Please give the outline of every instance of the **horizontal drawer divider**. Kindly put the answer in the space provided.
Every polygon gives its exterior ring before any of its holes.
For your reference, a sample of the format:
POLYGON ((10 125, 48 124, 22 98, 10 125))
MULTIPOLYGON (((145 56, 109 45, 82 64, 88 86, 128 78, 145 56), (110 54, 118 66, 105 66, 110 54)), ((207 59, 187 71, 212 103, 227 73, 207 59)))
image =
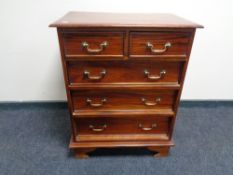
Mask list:
POLYGON ((165 83, 161 84, 149 83, 78 83, 74 84, 68 85, 68 87, 70 90, 81 89, 79 88, 88 89, 94 89, 92 88, 99 89, 103 88, 114 89, 120 89, 124 88, 125 89, 133 89, 131 90, 140 89, 171 89, 178 90, 180 89, 180 85, 178 84, 173 84, 165 83))
POLYGON ((119 58, 117 59, 122 58, 120 59, 124 58, 124 55, 67 55, 66 53, 65 57, 69 59, 70 58, 75 58, 80 59, 85 58, 86 61, 86 58, 105 58, 105 59, 110 57, 111 58, 119 58))
POLYGON ((181 54, 183 55, 131 55, 130 54, 129 59, 132 58, 155 58, 157 61, 157 59, 161 59, 161 61, 166 61, 166 59, 173 59, 182 60, 187 59, 187 55, 185 54, 181 54))
POLYGON ((94 117, 105 116, 112 116, 123 117, 127 116, 131 117, 135 117, 135 115, 150 115, 167 116, 171 116, 171 117, 175 115, 175 112, 170 109, 158 109, 156 110, 97 110, 77 110, 72 113, 73 117, 76 118, 94 117))
POLYGON ((138 60, 142 59, 140 60, 160 61, 166 62, 175 61, 187 61, 187 55, 179 55, 161 56, 163 55, 158 56, 154 55, 155 56, 145 55, 146 56, 138 55, 131 55, 130 57, 126 56, 113 55, 109 56, 101 56, 96 55, 92 56, 85 56, 69 55, 65 55, 65 61, 80 61, 80 60, 84 61, 85 60, 86 62, 88 58, 88 61, 105 61, 117 60, 121 61, 126 60, 134 60, 134 59, 138 60), (96 59, 97 58, 99 59, 96 59), (107 57, 107 60, 106 59, 107 57))

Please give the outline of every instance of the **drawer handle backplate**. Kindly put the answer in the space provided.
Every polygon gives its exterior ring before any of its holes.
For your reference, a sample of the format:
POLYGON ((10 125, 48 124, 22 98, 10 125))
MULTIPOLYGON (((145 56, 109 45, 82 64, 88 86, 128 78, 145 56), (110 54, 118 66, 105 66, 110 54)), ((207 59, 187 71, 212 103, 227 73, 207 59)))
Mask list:
POLYGON ((160 103, 161 102, 161 98, 159 97, 155 99, 155 102, 148 101, 144 98, 142 98, 142 103, 143 101, 144 105, 149 106, 154 106, 160 103))
POLYGON ((166 70, 161 70, 159 74, 160 75, 150 75, 150 72, 148 70, 144 70, 144 73, 147 78, 151 80, 158 80, 164 78, 165 74, 166 74, 166 70))
POLYGON ((86 79, 93 80, 99 80, 103 79, 107 72, 104 68, 100 73, 100 75, 98 76, 91 76, 89 71, 85 70, 84 71, 83 75, 85 75, 83 76, 88 78, 86 79))
POLYGON ((105 98, 100 101, 102 102, 100 103, 93 103, 91 99, 87 98, 87 101, 86 99, 87 104, 93 107, 100 107, 104 105, 104 103, 108 100, 105 98))
POLYGON ((92 125, 89 125, 89 128, 93 131, 95 132, 99 132, 104 131, 107 127, 107 125, 105 124, 100 128, 96 128, 92 125))
POLYGON ((92 53, 93 54, 102 52, 108 45, 108 43, 109 42, 105 41, 100 44, 98 49, 93 49, 89 47, 89 43, 85 41, 83 42, 82 43, 82 47, 85 48, 88 53, 92 53))
POLYGON ((170 48, 172 46, 170 42, 166 42, 164 45, 164 48, 162 49, 155 49, 153 44, 149 42, 147 42, 146 45, 146 47, 150 49, 151 53, 160 54, 166 52, 168 48, 170 48))
POLYGON ((140 128, 144 131, 149 131, 157 127, 157 124, 155 123, 152 124, 151 127, 143 127, 143 126, 140 122, 139 127, 140 128))

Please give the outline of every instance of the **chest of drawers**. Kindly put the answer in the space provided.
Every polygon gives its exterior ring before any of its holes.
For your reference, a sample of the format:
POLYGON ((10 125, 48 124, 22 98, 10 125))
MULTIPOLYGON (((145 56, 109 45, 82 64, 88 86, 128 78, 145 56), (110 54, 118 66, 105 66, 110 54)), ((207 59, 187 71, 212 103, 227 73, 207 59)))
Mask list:
POLYGON ((88 156, 88 153, 98 148, 139 147, 144 147, 154 152, 155 156, 167 156, 169 152, 170 147, 174 145, 172 137, 175 120, 190 54, 196 28, 202 28, 202 26, 173 15, 165 14, 120 14, 71 12, 49 26, 57 28, 62 60, 63 70, 69 107, 72 130, 72 135, 70 143, 70 148, 74 149, 77 157, 83 158, 88 156))

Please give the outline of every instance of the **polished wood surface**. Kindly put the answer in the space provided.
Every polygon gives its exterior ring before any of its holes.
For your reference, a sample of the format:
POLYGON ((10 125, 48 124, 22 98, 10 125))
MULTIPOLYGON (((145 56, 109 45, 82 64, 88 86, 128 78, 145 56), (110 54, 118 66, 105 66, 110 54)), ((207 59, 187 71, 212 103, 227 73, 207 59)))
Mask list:
POLYGON ((177 91, 165 90, 137 90, 131 91, 133 90, 124 90, 126 91, 118 90, 112 90, 104 89, 102 90, 91 90, 93 91, 85 90, 79 90, 71 92, 72 99, 73 109, 77 111, 79 110, 92 110, 96 111, 107 110, 121 110, 148 109, 146 110, 155 109, 169 109, 173 110, 173 105, 175 101, 177 95, 177 91))
POLYGON ((50 27, 65 27, 69 28, 76 27, 90 27, 88 28, 95 27, 139 27, 143 28, 147 27, 166 28, 203 28, 203 26, 185 19, 172 14, 165 14, 149 13, 145 14, 141 13, 113 13, 81 12, 69 12, 64 16, 60 19, 50 25, 50 27))
MULTIPOLYGON (((125 137, 121 134, 130 134, 132 139, 137 139, 133 136, 136 135, 142 134, 144 136, 141 138, 146 140, 145 135, 145 134, 154 137, 151 135, 155 134, 154 138, 155 136, 156 138, 156 134, 168 134, 168 130, 170 119, 169 117, 165 117, 165 116, 160 117, 156 116, 157 117, 145 116, 147 115, 139 117, 131 118, 126 117, 124 118, 111 117, 111 116, 107 117, 86 119, 86 118, 77 119, 77 136, 84 135, 96 135, 92 138, 98 140, 97 136, 102 135, 120 135, 117 137, 125 137)), ((102 138, 105 140, 110 138, 107 137, 107 136, 102 138)), ((111 136, 110 139, 112 139, 111 136)), ((138 137, 137 140, 139 139, 138 137)))
POLYGON ((108 58, 111 56, 114 57, 123 57, 124 51, 123 43, 124 41, 124 34, 119 32, 93 32, 95 33, 82 32, 72 33, 67 32, 63 34, 64 49, 67 57, 79 57, 88 56, 88 55, 92 57, 95 56, 100 56, 108 58), (85 42, 90 45, 89 46, 90 51, 86 48, 81 45, 85 42), (107 46, 101 50, 100 50, 102 42, 107 42, 107 46))
POLYGON ((180 70, 182 69, 183 63, 181 62, 168 62, 160 61, 156 62, 142 61, 128 60, 130 61, 107 61, 103 62, 83 61, 76 62, 74 61, 67 62, 68 68, 69 83, 72 85, 83 83, 148 83, 154 83, 158 84, 165 83, 163 84, 170 83, 179 84, 180 80, 180 70), (90 72, 90 76, 100 76, 103 70, 106 70, 106 74, 98 80, 89 79, 84 73, 86 71, 90 72), (160 77, 161 72, 164 70, 167 72, 165 74, 160 77), (160 78, 155 79, 151 79, 150 76, 155 76, 160 78), (145 73, 145 69, 150 73, 148 77, 145 73))
POLYGON ((80 158, 84 158, 88 157, 88 153, 98 148, 137 147, 143 147, 152 151, 156 157, 162 157, 168 155, 170 147, 174 145, 172 137, 185 76, 196 28, 203 26, 188 21, 173 15, 165 14, 115 14, 72 12, 49 26, 57 28, 62 60, 63 70, 69 108, 72 131, 72 136, 70 144, 70 148, 74 149, 76 157, 80 158))
POLYGON ((143 55, 141 56, 145 57, 148 55, 164 55, 168 56, 172 55, 181 56, 186 55, 188 52, 187 47, 188 49, 188 44, 190 41, 190 37, 191 33, 187 32, 133 32, 131 33, 130 34, 130 56, 132 57, 135 55, 143 55), (152 52, 150 48, 146 47, 148 42, 152 44, 153 44, 155 50, 163 50, 165 46, 166 42, 171 44, 171 46, 161 53, 160 52, 156 53, 152 52))

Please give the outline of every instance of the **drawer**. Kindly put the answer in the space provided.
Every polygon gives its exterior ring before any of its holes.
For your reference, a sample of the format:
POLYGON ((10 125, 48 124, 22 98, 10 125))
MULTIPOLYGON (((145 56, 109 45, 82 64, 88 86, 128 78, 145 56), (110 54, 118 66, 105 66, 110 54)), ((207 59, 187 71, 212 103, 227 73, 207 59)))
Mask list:
POLYGON ((153 83, 167 83, 171 84, 172 83, 179 84, 179 76, 183 66, 183 62, 162 62, 156 61, 152 62, 144 61, 134 61, 104 61, 99 62, 85 61, 87 62, 81 61, 77 62, 75 61, 71 61, 67 63, 68 71, 68 75, 69 83, 72 85, 79 83, 153 83))
POLYGON ((65 51, 66 58, 76 58, 80 57, 84 59, 86 57, 92 57, 90 58, 99 57, 123 57, 124 53, 124 35, 123 33, 115 32, 110 33, 108 32, 79 32, 77 33, 63 33, 64 53, 65 51))
POLYGON ((101 90, 88 90, 82 89, 84 90, 75 90, 71 91, 71 98, 73 106, 74 111, 83 110, 96 110, 94 111, 103 110, 131 110, 148 109, 146 110, 153 109, 168 109, 172 110, 173 108, 174 101, 177 95, 177 91, 173 90, 111 90, 107 89, 101 90))
POLYGON ((109 117, 95 118, 87 119, 83 118, 75 120, 76 126, 76 139, 80 141, 97 140, 168 140, 168 134, 170 123, 171 118, 167 117, 158 117, 154 116, 152 117, 144 116, 133 118, 126 118, 128 117, 123 118, 109 117))
POLYGON ((188 55, 188 47, 190 40, 190 33, 180 32, 132 32, 130 35, 130 55, 131 57, 136 56, 151 57, 160 55, 167 56, 186 56, 187 53, 188 55))

